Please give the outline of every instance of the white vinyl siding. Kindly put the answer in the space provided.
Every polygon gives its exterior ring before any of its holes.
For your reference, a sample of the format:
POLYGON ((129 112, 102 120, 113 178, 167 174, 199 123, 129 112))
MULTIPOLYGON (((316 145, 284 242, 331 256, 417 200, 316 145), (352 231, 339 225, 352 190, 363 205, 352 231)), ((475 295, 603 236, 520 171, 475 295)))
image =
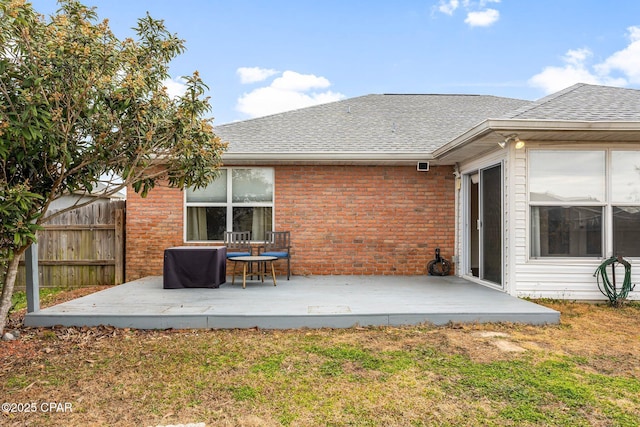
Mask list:
MULTIPOLYGON (((514 239, 515 262, 512 278, 515 282, 512 294, 523 297, 587 300, 607 300, 598 289, 596 279, 593 274, 604 258, 563 258, 559 259, 547 258, 531 259, 529 252, 530 209, 528 203, 528 185, 516 185, 517 213, 515 228, 512 232, 514 239)), ((527 140, 527 149, 516 152, 517 158, 516 181, 526 183, 527 177, 527 167, 526 156, 531 149, 549 149, 548 145, 536 144, 527 140)), ((561 146, 557 145, 553 148, 564 149, 604 150, 602 147, 581 145, 567 145, 561 146)), ((640 283, 640 265, 636 261, 632 271, 632 283, 640 283)), ((636 290, 630 293, 629 298, 636 300, 640 299, 640 289, 636 286, 636 290)), ((610 255, 611 248, 608 242, 603 250, 610 255)), ((610 225, 606 226, 603 233, 610 233, 610 225)), ((624 273, 621 269, 619 275, 622 279, 624 273)), ((606 219, 605 224, 611 224, 606 219)), ((605 209, 605 216, 609 215, 605 209)), ((618 149, 624 150, 624 146, 618 149)))
MULTIPOLYGON (((527 156, 531 149, 550 149, 549 145, 528 141, 526 148, 519 150, 511 149, 501 150, 491 155, 460 164, 461 184, 464 184, 464 176, 483 167, 503 161, 504 169, 504 264, 504 292, 521 297, 587 300, 607 300, 599 291, 593 274, 604 258, 530 258, 529 234, 530 226, 530 211, 527 178, 527 156)), ((456 228, 458 270, 457 274, 475 281, 464 269, 467 265, 466 254, 465 214, 467 207, 465 185, 460 185, 460 191, 456 191, 457 203, 456 228)), ((572 150, 580 149, 589 150, 605 150, 600 146, 581 144, 554 144, 553 149, 572 150)), ((632 283, 640 283, 640 257, 630 259, 632 266, 632 283)), ((604 248, 605 256, 611 256, 612 239, 604 239, 604 248)), ((606 225, 605 233, 611 233, 610 210, 605 209, 606 225)), ((640 285, 629 294, 629 299, 640 300, 640 285)), ((607 150, 628 150, 628 146, 621 145, 607 150)), ((615 200, 608 205, 617 206, 615 200)), ((625 273, 620 269, 620 278, 625 273)))

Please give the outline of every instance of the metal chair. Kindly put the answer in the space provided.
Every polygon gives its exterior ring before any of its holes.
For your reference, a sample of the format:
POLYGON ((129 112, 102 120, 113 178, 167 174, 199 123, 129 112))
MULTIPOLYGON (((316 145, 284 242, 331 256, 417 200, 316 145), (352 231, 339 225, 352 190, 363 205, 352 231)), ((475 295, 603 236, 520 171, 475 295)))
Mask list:
POLYGON ((258 254, 262 256, 272 256, 281 259, 287 259, 287 280, 290 280, 290 231, 285 231, 277 232, 271 231, 265 233, 265 241, 263 245, 258 248, 258 254))
POLYGON ((227 258, 231 258, 241 256, 252 256, 251 239, 251 231, 243 231, 241 232, 225 232, 225 239, 224 243, 227 249, 227 258))

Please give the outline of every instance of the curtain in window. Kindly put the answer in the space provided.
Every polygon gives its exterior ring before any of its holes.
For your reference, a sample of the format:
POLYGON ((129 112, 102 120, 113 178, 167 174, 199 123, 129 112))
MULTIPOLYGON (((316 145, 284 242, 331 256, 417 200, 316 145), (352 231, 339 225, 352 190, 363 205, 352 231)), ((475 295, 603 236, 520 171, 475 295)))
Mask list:
POLYGON ((202 241, 207 240, 207 223, 206 208, 187 208, 187 240, 192 241, 202 241))
POLYGON ((531 207, 531 234, 530 232, 531 239, 531 257, 538 257, 541 255, 540 238, 540 211, 539 207, 531 207))
POLYGON ((252 236, 254 236, 254 240, 263 240, 265 235, 266 227, 266 219, 264 213, 265 208, 253 208, 252 229, 252 236))
POLYGON ((264 239, 266 231, 272 231, 272 207, 239 207, 234 209, 233 214, 234 218, 233 227, 234 230, 251 231, 252 240, 256 241, 260 241, 264 239))

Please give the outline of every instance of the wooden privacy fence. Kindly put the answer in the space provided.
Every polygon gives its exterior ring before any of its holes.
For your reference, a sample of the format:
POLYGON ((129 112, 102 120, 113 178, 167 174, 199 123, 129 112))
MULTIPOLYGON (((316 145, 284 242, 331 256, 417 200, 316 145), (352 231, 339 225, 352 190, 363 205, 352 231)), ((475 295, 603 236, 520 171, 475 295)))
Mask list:
MULTIPOLYGON (((124 243, 125 201, 99 201, 60 215, 44 225, 44 229, 37 233, 38 244, 39 283, 41 288, 50 287, 77 287, 110 284, 122 284, 124 277, 124 243)), ((25 288, 25 275, 24 262, 21 262, 16 284, 18 288, 25 288)))

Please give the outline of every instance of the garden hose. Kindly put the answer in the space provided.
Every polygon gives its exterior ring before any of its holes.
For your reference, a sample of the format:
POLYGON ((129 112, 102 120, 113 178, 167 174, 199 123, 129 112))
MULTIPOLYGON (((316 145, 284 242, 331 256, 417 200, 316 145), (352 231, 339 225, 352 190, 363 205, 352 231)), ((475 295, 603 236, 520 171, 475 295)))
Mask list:
POLYGON ((631 265, 629 262, 618 256, 619 257, 612 257, 604 261, 596 270, 594 274, 597 280, 599 290, 607 297, 612 305, 619 305, 623 300, 627 298, 629 292, 633 290, 635 286, 631 284, 631 265), (615 263, 623 264, 625 269, 625 276, 621 287, 619 289, 615 282, 615 263), (612 267, 613 283, 609 278, 606 269, 610 264, 612 267))
POLYGON ((427 271, 429 275, 436 276, 446 276, 450 273, 451 265, 448 260, 445 259, 440 256, 440 249, 436 247, 435 252, 435 259, 430 261, 427 265, 427 271))

